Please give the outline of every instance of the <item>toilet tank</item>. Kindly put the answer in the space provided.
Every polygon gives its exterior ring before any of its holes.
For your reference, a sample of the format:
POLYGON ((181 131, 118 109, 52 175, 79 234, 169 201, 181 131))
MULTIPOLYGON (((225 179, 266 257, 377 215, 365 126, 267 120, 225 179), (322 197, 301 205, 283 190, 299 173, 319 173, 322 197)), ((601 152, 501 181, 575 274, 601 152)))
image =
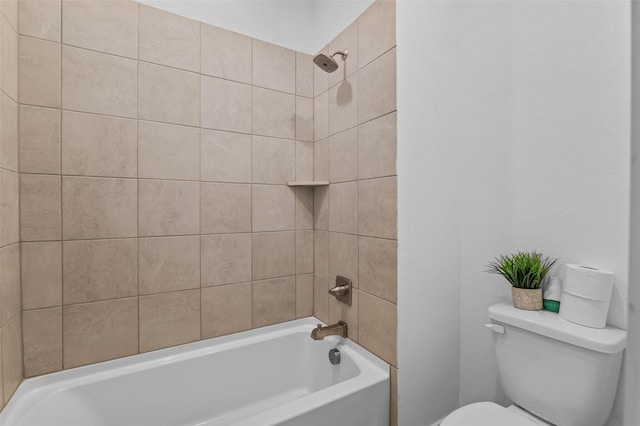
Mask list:
POLYGON ((626 331, 608 326, 602 330, 581 326, 562 319, 558 314, 546 311, 523 311, 504 303, 491 306, 488 312, 493 324, 495 349, 500 383, 506 395, 515 403, 530 412, 558 426, 603 426, 609 417, 615 397, 620 373, 623 351, 626 345, 626 331))

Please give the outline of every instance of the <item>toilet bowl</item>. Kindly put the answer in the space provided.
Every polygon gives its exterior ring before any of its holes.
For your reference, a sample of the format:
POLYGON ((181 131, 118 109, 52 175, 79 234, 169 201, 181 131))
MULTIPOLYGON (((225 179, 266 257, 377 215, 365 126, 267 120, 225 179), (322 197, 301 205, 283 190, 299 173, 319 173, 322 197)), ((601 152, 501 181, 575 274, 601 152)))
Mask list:
POLYGON ((492 402, 479 402, 464 406, 454 411, 441 422, 439 426, 545 426, 554 426, 534 416, 520 408, 514 405, 506 408, 492 402))

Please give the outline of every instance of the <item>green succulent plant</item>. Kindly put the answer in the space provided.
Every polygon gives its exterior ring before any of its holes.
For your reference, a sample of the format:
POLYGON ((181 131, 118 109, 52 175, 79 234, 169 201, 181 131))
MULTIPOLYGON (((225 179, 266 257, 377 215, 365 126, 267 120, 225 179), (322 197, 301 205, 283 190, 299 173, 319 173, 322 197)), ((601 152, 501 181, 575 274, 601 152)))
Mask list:
POLYGON ((544 257, 539 253, 533 251, 531 252, 519 252, 509 255, 501 255, 493 261, 488 264, 488 272, 498 274, 504 277, 513 287, 525 289, 536 289, 540 288, 543 280, 558 259, 544 257))

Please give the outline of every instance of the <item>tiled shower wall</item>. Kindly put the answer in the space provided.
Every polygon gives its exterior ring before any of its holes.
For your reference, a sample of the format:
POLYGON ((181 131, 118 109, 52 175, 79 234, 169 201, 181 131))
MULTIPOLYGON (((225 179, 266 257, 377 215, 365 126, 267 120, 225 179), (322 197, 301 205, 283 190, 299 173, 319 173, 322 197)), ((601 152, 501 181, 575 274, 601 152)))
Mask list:
POLYGON ((23 378, 22 357, 22 334, 20 282, 19 187, 18 159, 18 9, 16 1, 1 0, 0 5, 0 408, 8 401, 23 378))
POLYGON ((396 76, 395 1, 378 0, 322 50, 326 55, 348 48, 347 61, 335 56, 340 66, 336 72, 328 75, 318 68, 314 69, 314 117, 315 179, 331 181, 329 188, 316 188, 314 223, 315 234, 314 315, 330 324, 342 319, 349 325, 349 337, 391 364, 392 402, 391 425, 396 422, 395 385, 397 370, 396 336, 397 332, 397 273, 396 76), (356 289, 351 307, 341 304, 326 292, 335 285, 336 274, 351 278, 356 289))
MULTIPOLYGON (((313 65, 310 56, 128 1, 20 1, 19 73, 20 101, 20 175, 24 344, 24 372, 26 377, 116 358, 312 315, 313 309, 313 190, 291 189, 286 182, 313 178, 313 65)), ((2 330, 9 340, 19 329, 19 316, 2 330)))

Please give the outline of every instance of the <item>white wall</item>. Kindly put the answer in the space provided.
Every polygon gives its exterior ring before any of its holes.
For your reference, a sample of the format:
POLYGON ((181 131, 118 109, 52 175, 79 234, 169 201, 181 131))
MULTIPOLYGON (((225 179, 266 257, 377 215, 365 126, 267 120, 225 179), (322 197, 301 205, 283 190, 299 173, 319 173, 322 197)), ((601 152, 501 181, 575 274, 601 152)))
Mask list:
POLYGON ((629 338, 625 366, 626 370, 625 381, 625 407, 624 426, 635 426, 640 424, 640 271, 640 222, 640 80, 640 5, 637 1, 632 3, 632 32, 632 60, 633 64, 632 75, 633 95, 632 104, 632 145, 631 186, 631 234, 629 292, 630 311, 629 316, 629 338))
POLYGON ((398 270, 398 315, 399 411, 398 424, 410 426, 431 424, 457 406, 458 394, 459 334, 459 205, 458 182, 460 171, 458 136, 450 130, 458 126, 458 85, 441 84, 457 71, 455 32, 448 27, 456 15, 449 5, 438 2, 397 2, 398 85, 397 90, 398 114, 398 215, 399 237, 398 270))
POLYGON ((136 0, 141 3, 160 8, 177 14, 204 22, 305 53, 315 54, 352 22, 374 1, 372 0, 201 0, 136 0))
POLYGON ((496 255, 520 249, 536 249, 565 262, 579 262, 613 270, 619 276, 609 322, 624 328, 628 276, 629 164, 629 2, 447 1, 420 2, 401 0, 398 5, 399 236, 399 397, 400 425, 432 424, 449 406, 481 400, 506 401, 497 384, 491 336, 484 326, 487 307, 500 300, 510 300, 509 288, 501 278, 484 273, 488 261, 496 255), (459 374, 459 401, 452 401, 452 383, 459 374), (454 315, 459 315, 459 344, 448 339, 457 333, 454 315), (450 363, 459 347, 459 372, 450 363), (442 297, 458 302, 439 307, 442 297), (431 396, 444 388, 445 394, 433 400, 431 396), (430 303, 432 294, 439 296, 435 307, 430 303), (416 333, 427 336, 429 340, 415 339, 416 333), (426 222, 418 229, 411 221, 426 222), (445 361, 437 352, 451 355, 445 361), (436 237, 448 233, 449 239, 436 237))

